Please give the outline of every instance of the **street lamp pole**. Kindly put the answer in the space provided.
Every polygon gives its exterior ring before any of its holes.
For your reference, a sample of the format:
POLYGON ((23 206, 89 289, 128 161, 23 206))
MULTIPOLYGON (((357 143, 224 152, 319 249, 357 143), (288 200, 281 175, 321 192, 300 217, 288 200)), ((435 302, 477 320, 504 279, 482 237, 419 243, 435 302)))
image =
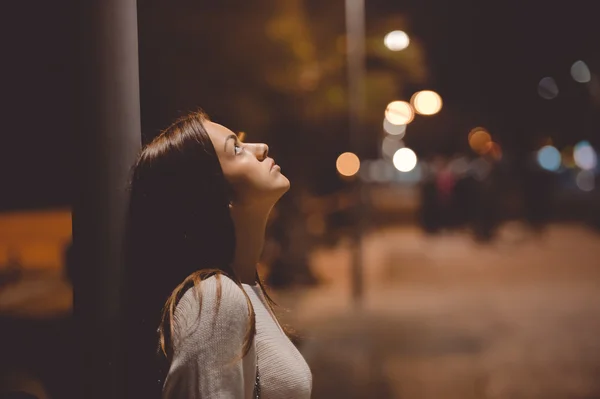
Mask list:
MULTIPOLYGON (((350 142, 353 150, 360 156, 362 125, 362 119, 365 108, 364 82, 365 74, 365 7, 364 0, 346 0, 345 7, 346 14, 348 82, 349 116, 349 126, 350 142)), ((351 267, 352 279, 352 296, 355 306, 360 306, 363 294, 362 236, 363 220, 363 208, 361 180, 357 180, 355 188, 356 202, 355 210, 356 220, 356 227, 353 234, 354 242, 352 248, 352 263, 351 267)))

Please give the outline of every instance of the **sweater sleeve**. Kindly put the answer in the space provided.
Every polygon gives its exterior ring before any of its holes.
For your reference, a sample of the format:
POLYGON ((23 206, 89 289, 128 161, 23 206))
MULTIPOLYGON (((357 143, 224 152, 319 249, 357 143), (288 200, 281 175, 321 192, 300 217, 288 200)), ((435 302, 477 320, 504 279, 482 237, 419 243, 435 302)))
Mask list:
POLYGON ((163 399, 185 398, 190 399, 244 399, 245 389, 248 372, 244 373, 244 364, 241 360, 244 342, 249 320, 249 312, 246 298, 241 288, 228 278, 223 276, 219 278, 213 276, 203 281, 200 285, 201 300, 198 299, 198 288, 191 288, 183 295, 174 313, 173 356, 163 390, 163 399), (218 285, 221 285, 220 300, 218 293, 218 285))

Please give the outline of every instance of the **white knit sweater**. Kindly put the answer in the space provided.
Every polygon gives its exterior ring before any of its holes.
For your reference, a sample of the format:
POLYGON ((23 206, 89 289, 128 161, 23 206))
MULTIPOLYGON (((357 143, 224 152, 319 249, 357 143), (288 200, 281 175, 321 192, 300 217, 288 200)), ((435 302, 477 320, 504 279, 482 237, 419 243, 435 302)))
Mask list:
POLYGON ((269 309, 264 296, 259 286, 242 285, 252 304, 256 315, 256 335, 248 354, 239 361, 249 319, 249 310, 244 292, 229 278, 221 275, 221 300, 217 300, 217 277, 210 277, 201 283, 201 304, 194 288, 190 288, 182 297, 174 313, 173 357, 163 390, 163 399, 253 399, 257 357, 261 384, 261 399, 309 399, 312 387, 312 377, 309 367, 300 353, 286 336, 269 309))

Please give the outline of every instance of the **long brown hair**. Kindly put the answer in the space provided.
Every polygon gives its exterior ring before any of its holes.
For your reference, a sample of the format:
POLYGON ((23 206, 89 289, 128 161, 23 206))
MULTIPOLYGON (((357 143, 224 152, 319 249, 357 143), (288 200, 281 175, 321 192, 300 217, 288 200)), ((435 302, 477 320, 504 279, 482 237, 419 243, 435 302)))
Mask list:
MULTIPOLYGON (((130 190, 130 204, 127 234, 126 273, 123 294, 125 302, 125 362, 127 397, 159 398, 172 353, 173 317, 178 302, 189 288, 194 287, 201 301, 200 283, 204 279, 215 275, 219 281, 224 274, 241 287, 241 283, 231 268, 236 243, 233 222, 228 208, 233 194, 223 174, 217 155, 204 126, 207 116, 201 112, 195 112, 178 120, 145 146, 133 168, 130 190)), ((243 290, 247 300, 250 316, 243 346, 240 350, 240 358, 249 352, 255 333, 255 315, 249 298, 243 290)), ((257 276, 258 281, 270 306, 274 304, 257 276)), ((218 298, 220 298, 220 284, 218 280, 218 298)))

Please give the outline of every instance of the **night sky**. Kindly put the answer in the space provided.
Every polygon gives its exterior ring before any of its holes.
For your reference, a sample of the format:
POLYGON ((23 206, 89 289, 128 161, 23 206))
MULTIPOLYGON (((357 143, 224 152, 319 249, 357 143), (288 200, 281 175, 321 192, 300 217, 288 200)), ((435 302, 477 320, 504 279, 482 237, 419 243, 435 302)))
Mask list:
MULTIPOLYGON (((386 15, 403 14, 408 22, 407 33, 423 44, 430 76, 426 86, 411 89, 429 88, 438 91, 444 99, 444 108, 438 123, 449 121, 447 129, 452 130, 449 141, 465 135, 469 126, 486 125, 506 147, 525 150, 532 148, 544 137, 551 137, 557 145, 573 144, 583 138, 600 145, 598 107, 594 107, 586 87, 571 80, 569 70, 575 60, 584 60, 593 73, 600 73, 600 28, 592 1, 553 2, 539 1, 455 1, 425 0, 415 1, 367 0, 367 32, 377 30, 376 22, 386 15), (537 94, 537 84, 543 76, 554 76, 560 91, 558 98, 552 101, 542 100, 537 94)), ((82 60, 78 9, 75 1, 55 2, 35 1, 31 2, 12 2, 4 6, 1 15, 3 60, 2 75, 2 141, 0 145, 0 209, 12 209, 71 205, 73 172, 72 153, 77 150, 70 144, 76 134, 86 134, 76 130, 75 119, 80 105, 78 98, 82 60)), ((179 7, 195 7, 208 1, 172 1, 179 7)), ((311 0, 306 2, 309 10, 317 8, 321 0, 311 0)), ((424 140, 413 139, 416 152, 423 148, 424 140)), ((158 1, 140 1, 139 7, 145 7, 158 1)))

